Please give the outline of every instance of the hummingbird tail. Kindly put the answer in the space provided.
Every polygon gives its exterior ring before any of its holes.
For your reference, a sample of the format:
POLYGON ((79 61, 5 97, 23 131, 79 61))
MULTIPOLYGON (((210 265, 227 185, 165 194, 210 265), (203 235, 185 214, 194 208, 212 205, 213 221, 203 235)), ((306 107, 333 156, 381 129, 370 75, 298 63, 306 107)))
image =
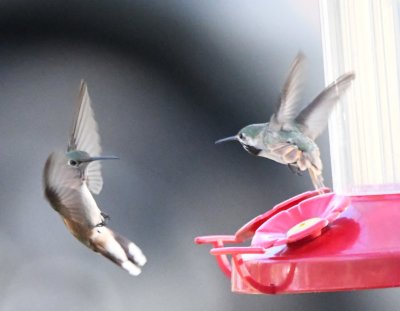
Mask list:
POLYGON ((98 252, 118 265, 132 275, 136 276, 141 273, 141 267, 145 264, 147 260, 139 247, 130 240, 115 232, 105 226, 92 228, 92 234, 90 240, 90 246, 94 251, 98 252))
POLYGON ((323 181, 322 171, 313 166, 310 166, 308 169, 312 182, 316 190, 320 191, 322 194, 321 189, 325 187, 323 181))
POLYGON ((320 191, 322 193, 320 189, 325 187, 323 182, 322 169, 323 166, 320 157, 320 153, 318 147, 310 152, 303 152, 297 163, 299 167, 302 171, 307 169, 310 175, 313 184, 316 190, 320 191))

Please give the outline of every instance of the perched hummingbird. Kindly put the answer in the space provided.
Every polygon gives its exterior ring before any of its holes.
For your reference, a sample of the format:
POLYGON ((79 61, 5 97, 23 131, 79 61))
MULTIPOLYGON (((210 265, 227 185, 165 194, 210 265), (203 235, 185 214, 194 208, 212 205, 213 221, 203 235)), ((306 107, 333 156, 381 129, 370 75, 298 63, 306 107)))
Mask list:
POLYGON ((300 52, 294 60, 291 66, 288 77, 284 85, 276 112, 271 117, 268 123, 254 124, 242 128, 237 135, 218 140, 216 144, 227 141, 239 141, 245 150, 251 154, 267 158, 289 166, 292 172, 299 173, 308 169, 313 185, 317 190, 323 187, 322 165, 319 148, 314 140, 322 133, 327 124, 330 113, 342 94, 347 90, 355 76, 352 72, 344 74, 338 78, 321 92, 311 103, 298 113, 298 102, 303 80, 302 78, 304 69, 305 56, 300 52))
POLYGON ((89 96, 86 83, 82 81, 76 113, 66 152, 54 152, 49 155, 44 168, 43 182, 45 195, 50 204, 61 216, 67 228, 77 239, 88 247, 106 257, 133 275, 140 275, 141 267, 146 263, 146 259, 139 247, 129 240, 108 228, 105 222, 109 216, 101 212, 92 195, 100 193, 103 183, 100 160, 117 159, 113 156, 100 156, 101 150, 100 139, 89 96))

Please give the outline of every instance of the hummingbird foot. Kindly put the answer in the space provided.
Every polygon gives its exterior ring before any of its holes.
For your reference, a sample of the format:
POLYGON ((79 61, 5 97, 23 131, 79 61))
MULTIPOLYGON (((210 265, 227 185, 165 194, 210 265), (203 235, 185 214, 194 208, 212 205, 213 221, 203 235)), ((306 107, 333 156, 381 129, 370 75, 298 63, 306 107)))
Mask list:
POLYGON ((294 174, 299 175, 297 176, 302 176, 302 172, 298 166, 294 164, 288 164, 288 167, 290 171, 294 174))
POLYGON ((103 220, 103 221, 95 225, 96 228, 102 227, 106 226, 106 222, 103 220))
POLYGON ((108 222, 111 218, 109 215, 103 212, 100 212, 100 213, 103 218, 103 220, 94 227, 101 227, 106 226, 108 222))
POLYGON ((111 219, 111 217, 107 214, 103 212, 100 212, 101 216, 106 220, 107 220, 107 221, 111 219))

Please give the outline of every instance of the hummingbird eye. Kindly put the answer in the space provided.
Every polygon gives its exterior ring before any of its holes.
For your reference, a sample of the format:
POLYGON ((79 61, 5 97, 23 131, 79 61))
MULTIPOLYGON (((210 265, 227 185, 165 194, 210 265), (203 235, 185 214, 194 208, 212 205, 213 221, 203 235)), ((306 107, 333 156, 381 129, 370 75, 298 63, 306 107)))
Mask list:
POLYGON ((242 132, 241 134, 240 132, 239 137, 241 140, 245 139, 245 136, 242 132))
POLYGON ((68 165, 75 167, 78 166, 78 162, 74 160, 69 160, 68 163, 68 165))

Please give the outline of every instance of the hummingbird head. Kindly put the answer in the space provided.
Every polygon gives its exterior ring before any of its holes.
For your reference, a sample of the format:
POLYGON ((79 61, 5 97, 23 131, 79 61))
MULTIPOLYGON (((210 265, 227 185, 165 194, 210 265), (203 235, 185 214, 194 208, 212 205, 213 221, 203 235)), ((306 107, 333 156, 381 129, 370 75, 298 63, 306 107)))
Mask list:
POLYGON ((221 139, 215 142, 217 144, 222 142, 231 141, 239 141, 243 147, 246 151, 253 155, 258 155, 262 150, 262 135, 261 137, 262 132, 265 127, 265 124, 253 124, 245 127, 241 129, 237 135, 221 139))
POLYGON ((67 163, 68 165, 76 168, 85 167, 90 163, 93 161, 101 160, 118 159, 118 157, 112 156, 90 156, 87 152, 83 151, 75 150, 73 150, 66 153, 67 159, 68 159, 67 163))

